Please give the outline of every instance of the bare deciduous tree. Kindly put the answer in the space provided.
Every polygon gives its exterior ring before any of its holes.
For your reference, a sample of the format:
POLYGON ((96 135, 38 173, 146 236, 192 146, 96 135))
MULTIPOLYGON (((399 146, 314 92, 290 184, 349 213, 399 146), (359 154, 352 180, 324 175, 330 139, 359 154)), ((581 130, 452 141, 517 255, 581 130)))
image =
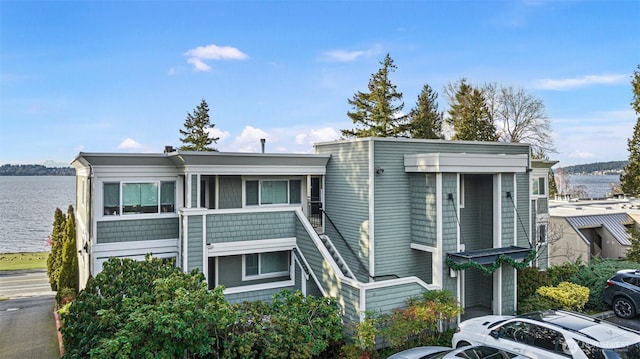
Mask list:
POLYGON ((510 143, 530 143, 534 158, 546 158, 549 153, 556 152, 551 131, 551 126, 542 100, 527 92, 523 89, 510 86, 503 86, 496 83, 488 83, 483 86, 482 90, 490 116, 497 129, 500 141, 510 143))

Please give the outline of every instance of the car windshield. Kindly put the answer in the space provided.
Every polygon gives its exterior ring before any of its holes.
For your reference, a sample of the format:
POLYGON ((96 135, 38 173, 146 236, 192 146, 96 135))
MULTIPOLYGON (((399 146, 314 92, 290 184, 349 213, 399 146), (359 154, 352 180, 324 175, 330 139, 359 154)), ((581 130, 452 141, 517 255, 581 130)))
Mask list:
POLYGON ((606 359, 635 359, 640 358, 640 343, 636 343, 622 348, 612 349, 604 349, 603 351, 606 359))

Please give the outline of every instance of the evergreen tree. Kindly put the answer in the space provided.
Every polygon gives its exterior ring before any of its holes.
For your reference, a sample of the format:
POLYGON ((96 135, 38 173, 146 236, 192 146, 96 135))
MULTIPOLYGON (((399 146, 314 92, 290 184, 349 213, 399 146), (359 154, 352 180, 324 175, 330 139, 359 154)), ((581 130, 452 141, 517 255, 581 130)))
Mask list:
POLYGON ((209 110, 207 102, 203 99, 200 104, 194 109, 193 113, 188 113, 184 125, 184 129, 180 129, 180 133, 183 137, 180 139, 184 145, 179 148, 180 150, 187 151, 218 151, 210 145, 213 143, 217 143, 218 137, 210 137, 208 130, 213 129, 215 125, 211 123, 209 115, 209 110))
POLYGON ((555 177, 554 173, 552 169, 549 169, 548 180, 549 193, 548 197, 550 198, 554 198, 558 194, 558 190, 557 185, 555 181, 555 177))
POLYGON ((395 71, 396 66, 388 53, 383 62, 379 63, 383 66, 373 75, 369 82, 368 87, 369 92, 358 92, 347 102, 354 107, 354 112, 346 113, 357 127, 353 129, 341 129, 342 135, 348 138, 357 137, 399 137, 404 135, 404 129, 403 122, 407 116, 401 116, 401 112, 404 106, 402 102, 402 93, 397 91, 396 86, 392 84, 389 78, 390 73, 395 71))
POLYGON ((479 89, 472 87, 464 78, 461 79, 452 95, 449 99, 450 105, 448 123, 452 126, 454 131, 453 140, 482 141, 497 141, 498 137, 495 127, 489 116, 489 111, 482 93, 479 89))
POLYGON ((60 270, 58 285, 58 289, 68 288, 73 289, 77 292, 79 288, 79 276, 78 261, 76 243, 76 236, 75 219, 73 206, 69 206, 67 216, 62 254, 62 264, 60 270))
POLYGON ((438 94, 426 83, 418 97, 415 109, 410 110, 409 119, 409 132, 412 138, 427 139, 444 139, 443 132, 443 113, 439 111, 437 102, 438 94))
POLYGON ((65 234, 66 218, 63 212, 57 207, 54 213, 54 220, 52 228, 52 232, 50 237, 51 247, 51 251, 47 259, 47 271, 51 288, 54 292, 58 290, 58 280, 62 263, 62 253, 65 234))
POLYGON ((634 127, 633 136, 628 140, 629 162, 625 168, 624 173, 621 177, 621 183, 622 191, 627 194, 633 196, 640 196, 640 64, 634 72, 631 83, 632 84, 633 98, 631 105, 635 112, 638 118, 634 127))
POLYGON ((632 261, 640 263, 640 232, 636 228, 632 227, 627 229, 627 232, 630 234, 631 238, 630 237, 631 246, 628 250, 626 256, 627 261, 632 261))

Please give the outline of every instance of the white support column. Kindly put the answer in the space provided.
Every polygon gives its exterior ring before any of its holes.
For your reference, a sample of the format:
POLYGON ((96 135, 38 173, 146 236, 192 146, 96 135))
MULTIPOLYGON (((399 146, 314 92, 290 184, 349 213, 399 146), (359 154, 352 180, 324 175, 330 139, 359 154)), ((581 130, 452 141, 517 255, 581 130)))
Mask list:
POLYGON ((432 254, 432 278, 433 284, 441 288, 443 284, 443 267, 445 252, 443 246, 443 218, 442 214, 443 208, 443 196, 442 173, 437 173, 436 176, 436 248, 436 252, 432 254))

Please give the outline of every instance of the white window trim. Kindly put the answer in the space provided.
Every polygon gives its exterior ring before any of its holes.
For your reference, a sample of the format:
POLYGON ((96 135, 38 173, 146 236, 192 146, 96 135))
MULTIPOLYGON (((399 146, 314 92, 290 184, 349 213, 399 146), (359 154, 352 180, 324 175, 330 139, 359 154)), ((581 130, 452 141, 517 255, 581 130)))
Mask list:
POLYGON ((288 275, 292 277, 292 266, 291 253, 289 250, 288 255, 288 270, 284 271, 260 274, 261 267, 262 255, 268 253, 273 253, 271 252, 265 252, 245 254, 242 255, 242 281, 249 281, 263 279, 283 277, 288 275), (258 255, 258 275, 246 275, 246 255, 258 255))
POLYGON ((105 180, 101 182, 101 204, 100 211, 102 218, 107 219, 137 218, 153 216, 154 218, 159 215, 165 215, 173 216, 177 215, 178 206, 177 203, 177 179, 146 180, 126 181, 115 179, 113 180, 105 180), (157 212, 153 213, 123 213, 123 185, 128 184, 157 184, 157 212), (115 184, 117 183, 119 187, 119 193, 118 214, 104 214, 104 188, 105 184, 115 184), (171 181, 174 185, 174 198, 173 200, 174 212, 162 212, 161 208, 162 206, 161 200, 162 194, 162 183, 166 183, 171 181))
POLYGON ((459 174, 458 198, 458 207, 461 209, 465 208, 465 175, 463 174, 459 174))
POLYGON ((243 208, 260 207, 292 206, 298 206, 302 205, 303 199, 303 188, 304 182, 301 177, 283 177, 263 178, 243 177, 242 182, 243 182, 242 189, 242 204, 243 208), (263 204, 261 203, 262 197, 262 182, 281 182, 286 180, 287 184, 287 203, 263 204), (246 183, 246 182, 250 181, 258 181, 258 204, 247 205, 246 183), (290 193, 291 195, 290 182, 293 180, 297 180, 301 182, 300 189, 300 203, 291 203, 290 193))
POLYGON ((531 179, 531 183, 530 192, 532 197, 535 198, 546 198, 548 195, 548 184, 547 177, 543 176, 533 176, 531 179), (540 194, 540 184, 541 180, 544 185, 545 192, 546 193, 540 194), (534 195, 534 184, 537 179, 538 185, 538 193, 534 195))

